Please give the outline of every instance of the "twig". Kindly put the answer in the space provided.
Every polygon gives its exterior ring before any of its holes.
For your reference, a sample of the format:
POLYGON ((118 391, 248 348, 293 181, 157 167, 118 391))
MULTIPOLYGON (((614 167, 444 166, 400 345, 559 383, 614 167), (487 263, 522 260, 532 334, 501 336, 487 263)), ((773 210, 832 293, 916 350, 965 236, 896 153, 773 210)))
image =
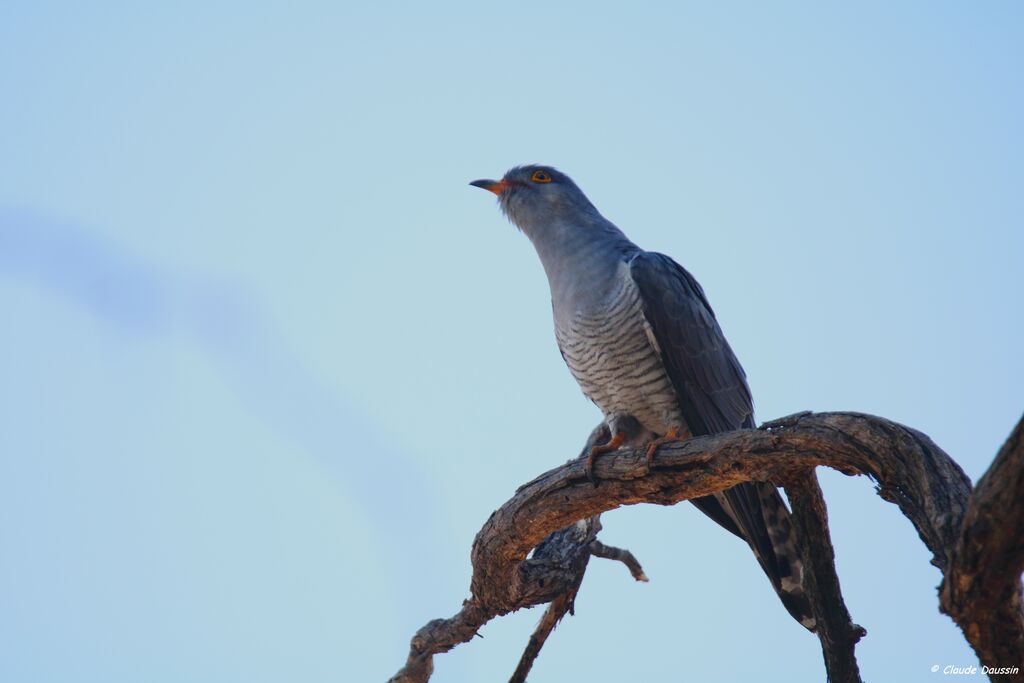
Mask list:
POLYGON ((592 555, 607 559, 616 560, 624 563, 629 570, 633 578, 638 581, 645 582, 649 581, 640 564, 635 557, 630 551, 612 546, 606 545, 597 540, 591 542, 590 548, 592 555))

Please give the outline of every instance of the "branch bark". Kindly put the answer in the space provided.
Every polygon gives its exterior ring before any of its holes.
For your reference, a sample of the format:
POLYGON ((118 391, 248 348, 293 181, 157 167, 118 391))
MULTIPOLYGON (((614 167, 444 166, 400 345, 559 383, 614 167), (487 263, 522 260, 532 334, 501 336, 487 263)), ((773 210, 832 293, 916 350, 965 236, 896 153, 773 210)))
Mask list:
POLYGON ((951 554, 951 561, 940 590, 942 611, 954 619, 976 651, 983 664, 996 669, 1024 665, 1024 619, 1022 615, 1022 596, 1021 575, 1024 570, 1024 417, 1022 417, 1000 451, 991 467, 980 480, 969 502, 958 539, 951 554))
POLYGON ((784 485, 792 510, 791 518, 801 543, 801 557, 805 572, 803 584, 815 617, 816 631, 822 646, 828 681, 832 683, 860 683, 861 679, 853 647, 867 633, 862 627, 853 624, 843 599, 834 565, 834 552, 828 526, 826 505, 817 478, 813 471, 806 471, 789 479, 784 485))
MULTIPOLYGON (((524 486, 488 519, 473 542, 471 596, 453 618, 431 621, 413 637, 407 663, 390 681, 397 683, 424 683, 433 670, 432 657, 472 638, 478 629, 490 619, 521 608, 552 601, 576 591, 595 539, 581 524, 612 508, 639 503, 671 504, 720 491, 746 481, 770 481, 791 487, 795 514, 811 537, 825 529, 826 552, 820 548, 811 567, 828 564, 828 571, 815 569, 820 594, 835 607, 835 615, 821 614, 828 640, 849 648, 848 655, 837 652, 828 672, 857 681, 856 663, 852 659, 852 647, 859 635, 838 595, 823 500, 811 473, 816 466, 828 466, 848 474, 865 474, 877 482, 880 497, 899 506, 933 555, 932 563, 948 575, 952 562, 972 579, 957 586, 983 585, 988 574, 982 571, 971 574, 972 557, 986 551, 968 539, 961 551, 961 528, 971 491, 970 482, 955 462, 922 433, 881 418, 855 413, 806 413, 768 423, 761 428, 700 437, 662 447, 648 472, 643 451, 619 451, 599 457, 594 470, 602 485, 595 489, 587 479, 581 458, 544 473, 524 486), (538 544, 559 529, 568 535, 542 554, 538 544), (535 546, 534 558, 526 559, 535 546)), ((986 665, 1005 666, 988 657, 993 652, 1016 652, 1010 664, 1022 662, 1020 643, 999 629, 990 637, 965 628, 965 634, 986 665)), ((1024 633, 1019 607, 1019 563, 1011 562, 1004 573, 1016 572, 1017 602, 1001 612, 1024 633)), ((993 507, 979 511, 980 518, 1002 517, 1003 493, 993 496, 993 507)), ((1020 476, 1019 438, 1005 466, 1020 476)), ((1013 552, 1019 551, 1019 527, 1015 536, 1001 535, 1013 552)), ((993 536, 981 527, 971 538, 993 536)), ((1018 477, 1009 490, 1021 493, 1018 477)))
POLYGON ((591 553, 591 548, 601 527, 598 515, 576 523, 552 534, 543 540, 534 551, 528 570, 532 575, 530 582, 544 588, 546 574, 556 573, 555 581, 564 580, 561 572, 568 572, 572 577, 568 587, 551 601, 541 621, 528 643, 510 683, 524 683, 535 660, 548 637, 565 614, 573 611, 575 598, 583 579, 591 553))
POLYGON ((534 552, 534 562, 547 563, 559 555, 566 557, 576 573, 576 578, 572 587, 552 600, 532 636, 509 683, 524 683, 541 649, 550 635, 566 613, 573 614, 576 596, 583 579, 590 556, 618 560, 626 565, 634 579, 644 582, 648 580, 635 556, 627 550, 605 545, 596 539, 596 534, 601 528, 598 516, 586 520, 586 526, 581 527, 580 523, 554 533, 543 541, 534 552), (591 532, 595 538, 585 543, 591 532))
POLYGON ((538 626, 530 639, 517 667, 508 683, 525 683, 535 660, 548 637, 563 617, 572 610, 572 604, 575 598, 575 592, 560 595, 549 604, 538 626))
POLYGON ((635 557, 630 551, 612 546, 606 545, 596 540, 591 543, 591 553, 593 556, 620 561, 625 565, 635 580, 642 582, 647 582, 649 581, 640 564, 635 557))

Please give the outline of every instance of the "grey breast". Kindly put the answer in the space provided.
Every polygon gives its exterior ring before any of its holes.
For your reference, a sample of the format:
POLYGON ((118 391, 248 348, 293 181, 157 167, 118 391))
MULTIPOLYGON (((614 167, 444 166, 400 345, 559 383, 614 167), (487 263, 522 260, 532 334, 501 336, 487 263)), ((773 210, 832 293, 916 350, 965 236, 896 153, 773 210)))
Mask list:
POLYGON ((600 408, 608 421, 620 416, 632 416, 651 432, 662 435, 671 427, 685 427, 674 389, 664 367, 652 332, 644 317, 640 293, 630 274, 628 264, 623 261, 617 271, 614 284, 602 300, 585 310, 574 311, 561 325, 556 321, 556 337, 566 363, 585 394, 600 408))

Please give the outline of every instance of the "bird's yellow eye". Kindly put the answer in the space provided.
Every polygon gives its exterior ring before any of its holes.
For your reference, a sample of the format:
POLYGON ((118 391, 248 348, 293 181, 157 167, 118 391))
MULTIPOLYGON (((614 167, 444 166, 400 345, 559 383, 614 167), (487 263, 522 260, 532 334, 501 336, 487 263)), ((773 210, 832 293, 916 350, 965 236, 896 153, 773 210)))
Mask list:
POLYGON ((549 183, 553 180, 547 172, 538 170, 534 172, 531 176, 531 181, 538 183, 549 183))

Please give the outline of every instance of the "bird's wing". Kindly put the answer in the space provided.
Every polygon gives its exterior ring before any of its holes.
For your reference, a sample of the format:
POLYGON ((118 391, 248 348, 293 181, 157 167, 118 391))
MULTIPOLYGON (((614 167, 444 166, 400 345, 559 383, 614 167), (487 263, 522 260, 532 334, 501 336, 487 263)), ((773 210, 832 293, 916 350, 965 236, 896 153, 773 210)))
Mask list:
MULTIPOLYGON (((641 251, 630 260, 630 273, 640 292, 645 319, 653 334, 655 344, 679 400, 681 411, 691 433, 696 436, 754 426, 752 397, 742 368, 724 336, 701 287, 689 272, 666 255, 641 251)), ((694 504, 723 527, 746 540, 791 614, 805 625, 809 606, 805 604, 799 584, 802 571, 792 535, 766 525, 765 512, 772 520, 789 513, 773 485, 752 482, 739 485, 722 493, 693 500, 694 504)))
POLYGON ((753 405, 745 374, 722 332, 700 285, 685 269, 665 255, 642 251, 630 261, 631 276, 639 289, 646 319, 654 334, 666 369, 680 400, 683 415, 691 432, 698 435, 728 431, 753 424, 753 405))

